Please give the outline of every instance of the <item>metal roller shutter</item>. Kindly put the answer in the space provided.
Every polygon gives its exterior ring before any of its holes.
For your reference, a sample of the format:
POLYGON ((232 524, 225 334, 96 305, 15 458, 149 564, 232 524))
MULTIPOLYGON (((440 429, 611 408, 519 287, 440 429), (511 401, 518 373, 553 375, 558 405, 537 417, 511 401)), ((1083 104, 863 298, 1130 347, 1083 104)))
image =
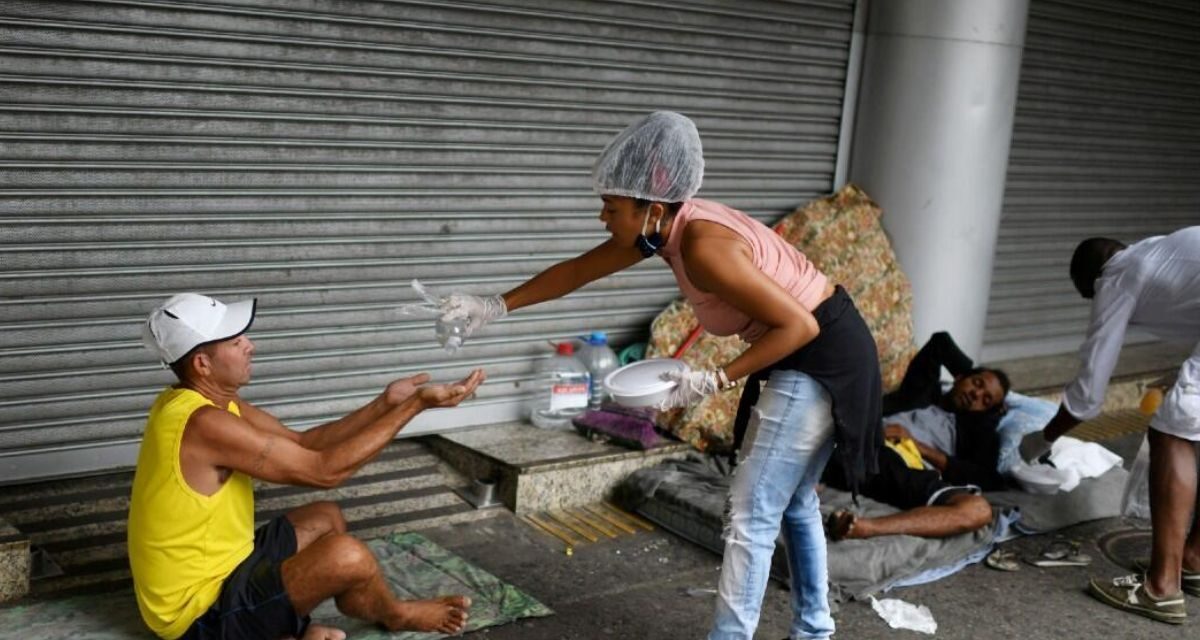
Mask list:
MULTIPOLYGON (((1090 307, 1074 290, 1066 274, 1071 253, 1080 239, 1101 234, 1129 242, 1200 223, 1200 40, 1200 8, 1194 0, 1128 2, 1124 0, 1033 0, 1029 17, 1005 199, 990 297, 984 354, 986 360, 1071 351, 1082 342, 1090 307)), ((1130 340, 1147 339, 1135 333, 1130 340)))
POLYGON ((696 120, 706 144, 708 168, 703 193, 770 220, 832 187, 853 16, 853 0, 693 2, 232 0, 223 2, 0 0, 0 483, 132 464, 149 402, 170 377, 139 344, 140 322, 153 305, 175 291, 199 291, 230 300, 258 296, 256 372, 246 396, 300 429, 336 417, 369 399, 390 379, 424 369, 446 380, 483 365, 491 377, 476 400, 459 409, 422 415, 405 434, 517 419, 536 357, 547 355, 546 342, 602 328, 621 344, 640 337, 654 314, 677 294, 669 271, 655 259, 556 302, 525 310, 487 329, 455 357, 445 357, 433 341, 431 320, 401 316, 395 308, 414 299, 409 280, 479 292, 503 291, 549 265, 605 239, 589 177, 592 160, 612 135, 638 115, 656 109, 682 110, 696 120))

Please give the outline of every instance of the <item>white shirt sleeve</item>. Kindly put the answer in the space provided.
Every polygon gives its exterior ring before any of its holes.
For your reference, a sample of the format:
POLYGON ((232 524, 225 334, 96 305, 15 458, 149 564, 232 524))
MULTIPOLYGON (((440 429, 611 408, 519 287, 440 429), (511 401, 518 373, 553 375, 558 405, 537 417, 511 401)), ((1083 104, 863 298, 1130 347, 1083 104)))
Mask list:
POLYGON ((1101 412, 1107 386, 1117 361, 1124 339, 1128 323, 1136 306, 1136 299, 1118 286, 1101 287, 1093 301, 1091 319, 1086 339, 1080 349, 1080 369, 1074 381, 1066 387, 1062 403, 1071 415, 1080 420, 1087 420, 1095 417, 1101 412))

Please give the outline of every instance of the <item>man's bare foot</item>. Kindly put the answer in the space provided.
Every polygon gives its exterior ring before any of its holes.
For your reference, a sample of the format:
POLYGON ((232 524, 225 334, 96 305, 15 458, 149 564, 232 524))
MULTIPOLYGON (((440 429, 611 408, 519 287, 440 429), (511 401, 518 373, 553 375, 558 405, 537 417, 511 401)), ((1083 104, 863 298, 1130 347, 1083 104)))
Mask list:
POLYGON ((345 632, 339 629, 333 627, 316 624, 310 624, 305 631, 301 640, 345 640, 347 636, 345 632))
POLYGON ((409 630, 453 634, 461 632, 466 626, 470 604, 470 599, 464 596, 445 596, 437 598, 417 601, 408 600, 396 602, 395 626, 389 625, 390 631, 409 630))
POLYGON ((851 511, 844 509, 839 509, 830 514, 826 519, 824 526, 827 539, 832 542, 836 542, 845 539, 855 537, 855 525, 858 524, 856 515, 851 511))

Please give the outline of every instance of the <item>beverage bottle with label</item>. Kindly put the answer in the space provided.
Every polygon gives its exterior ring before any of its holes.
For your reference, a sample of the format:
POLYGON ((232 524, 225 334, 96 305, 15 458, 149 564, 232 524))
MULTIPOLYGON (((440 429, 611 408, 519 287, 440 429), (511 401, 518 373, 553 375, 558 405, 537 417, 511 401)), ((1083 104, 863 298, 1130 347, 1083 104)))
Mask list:
POLYGON ((606 333, 602 331, 593 331, 585 340, 584 344, 581 348, 579 358, 586 366, 591 376, 591 380, 589 392, 589 408, 598 409, 603 401, 607 398, 608 394, 604 386, 604 379, 612 371, 619 367, 619 361, 615 352, 608 346, 606 333))
POLYGON ((538 363, 534 397, 530 418, 535 426, 547 429, 571 429, 571 419, 588 408, 590 374, 585 365, 574 356, 574 346, 570 343, 561 343, 556 346, 556 355, 538 363))

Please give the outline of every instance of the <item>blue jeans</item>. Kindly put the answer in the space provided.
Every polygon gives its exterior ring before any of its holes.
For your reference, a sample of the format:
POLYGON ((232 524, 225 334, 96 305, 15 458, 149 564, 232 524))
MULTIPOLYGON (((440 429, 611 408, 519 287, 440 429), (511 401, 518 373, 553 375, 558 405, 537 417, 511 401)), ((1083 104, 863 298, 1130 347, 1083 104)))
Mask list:
POLYGON ((778 370, 772 373, 750 418, 741 461, 737 468, 731 489, 729 523, 719 583, 715 621, 708 640, 752 639, 757 626, 772 558, 782 522, 788 551, 793 617, 790 638, 828 638, 835 630, 828 603, 826 545, 815 487, 832 452, 834 428, 829 394, 812 377, 797 371, 778 370))

